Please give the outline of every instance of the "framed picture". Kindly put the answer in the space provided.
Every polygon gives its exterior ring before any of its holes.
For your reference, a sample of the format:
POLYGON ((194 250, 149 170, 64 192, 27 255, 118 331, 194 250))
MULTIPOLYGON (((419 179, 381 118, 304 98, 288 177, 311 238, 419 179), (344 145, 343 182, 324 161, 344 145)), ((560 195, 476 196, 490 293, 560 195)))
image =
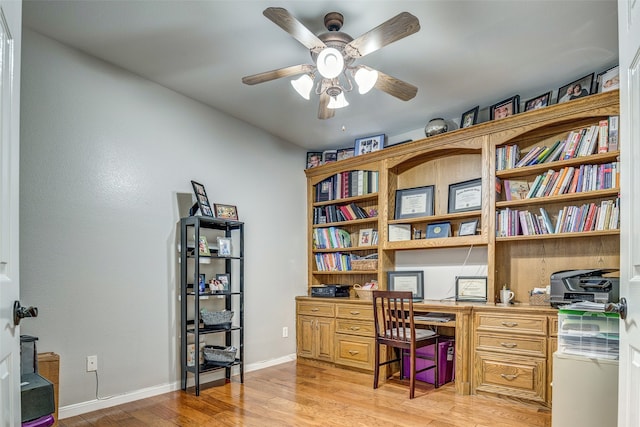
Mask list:
POLYGON ((424 300, 424 271, 388 271, 388 289, 392 291, 411 291, 414 300, 424 300))
POLYGON ((354 147, 349 147, 351 148, 346 148, 338 149, 337 152, 337 160, 343 160, 349 158, 354 157, 355 153, 355 151, 354 147))
POLYGON ((460 224, 458 232, 458 236, 464 236, 475 235, 476 233, 477 228, 478 224, 478 219, 474 219, 474 220, 465 221, 460 224))
POLYGON ((195 214, 195 210, 196 204, 200 212, 202 216, 208 216, 213 217, 214 215, 204 187, 203 185, 197 182, 192 180, 191 182, 197 201, 195 206, 191 208, 191 215, 195 214))
POLYGON ((373 230, 372 228, 369 228, 365 229, 360 229, 359 232, 359 237, 358 246, 371 246, 372 244, 372 238, 373 230))
POLYGON ((499 102, 495 104, 490 107, 490 120, 495 120, 508 117, 517 114, 519 111, 519 94, 512 97, 499 102))
POLYGON ((354 154, 357 156, 360 155, 381 150, 384 146, 385 140, 385 134, 361 138, 355 140, 354 154))
POLYGON ((402 241, 411 240, 411 226, 408 224, 388 224, 388 242, 398 241, 402 241))
POLYGON ((207 240, 205 236, 199 236, 198 247, 200 257, 201 256, 209 256, 211 255, 209 246, 207 240))
POLYGON ((550 104, 552 92, 550 91, 545 94, 539 95, 525 102, 524 108, 524 112, 538 109, 544 107, 548 106, 550 104))
POLYGON ((596 86, 594 90, 595 93, 601 93, 617 89, 619 89, 620 82, 619 81, 619 66, 616 66, 608 70, 602 72, 597 75, 596 82, 596 86))
POLYGON ((232 205, 218 204, 214 204, 216 218, 225 219, 238 220, 237 207, 232 205))
POLYGON ((218 242, 218 255, 221 256, 226 257, 231 256, 232 251, 231 248, 231 238, 223 237, 219 237, 217 238, 218 242))
POLYGON ((593 83, 594 73, 591 73, 558 89, 558 97, 557 104, 589 95, 593 83))
POLYGON ((481 178, 470 180, 450 185, 449 188, 448 209, 448 213, 453 213, 477 210, 481 208, 482 200, 482 185, 481 178))
POLYGON ((337 150, 324 150, 322 156, 322 164, 326 164, 331 163, 337 161, 337 150))
POLYGON ((479 106, 477 106, 462 114, 462 116, 460 122, 460 128, 466 128, 471 126, 477 124, 479 108, 479 106))
POLYGON ((307 152, 306 165, 306 169, 316 167, 322 165, 322 157, 323 153, 321 152, 314 151, 312 152, 307 152))
POLYGON ((434 223, 426 225, 426 239, 435 238, 443 238, 451 236, 451 226, 450 222, 437 222, 439 223, 434 223))
POLYGON ((434 214, 434 185, 406 189, 396 190, 395 209, 395 219, 413 218, 415 217, 430 216, 434 214))
POLYGON ((487 276, 456 276, 456 282, 455 297, 456 301, 470 301, 487 302, 487 276))
POLYGON ((230 289, 230 274, 216 274, 216 279, 218 282, 218 290, 227 291, 231 290, 230 289), (221 288, 219 287, 222 286, 221 288))
POLYGON ((200 293, 202 293, 205 291, 206 287, 206 281, 205 274, 199 274, 198 288, 200 293))

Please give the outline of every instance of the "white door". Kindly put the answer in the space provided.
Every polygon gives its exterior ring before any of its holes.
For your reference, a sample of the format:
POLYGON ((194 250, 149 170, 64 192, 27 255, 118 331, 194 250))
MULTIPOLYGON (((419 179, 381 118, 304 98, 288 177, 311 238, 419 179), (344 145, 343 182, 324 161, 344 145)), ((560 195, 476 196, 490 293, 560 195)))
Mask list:
POLYGON ((13 0, 0 0, 0 427, 19 426, 21 421, 20 404, 20 356, 19 327, 14 325, 13 312, 14 301, 19 300, 19 285, 18 204, 19 129, 20 61, 21 13, 21 2, 13 0))
POLYGON ((626 298, 628 306, 627 319, 621 322, 620 337, 619 393, 618 427, 640 427, 640 324, 640 247, 640 161, 640 0, 619 0, 618 5, 619 56, 620 62, 620 105, 621 109, 620 130, 620 149, 623 154, 621 165, 621 243, 620 296, 626 298))

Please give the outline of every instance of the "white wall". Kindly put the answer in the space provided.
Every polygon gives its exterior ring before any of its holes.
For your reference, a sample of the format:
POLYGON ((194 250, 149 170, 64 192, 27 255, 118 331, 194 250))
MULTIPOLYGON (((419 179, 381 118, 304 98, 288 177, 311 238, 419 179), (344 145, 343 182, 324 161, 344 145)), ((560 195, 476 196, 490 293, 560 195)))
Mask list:
POLYGON ((39 317, 23 323, 22 333, 39 337, 38 350, 60 353, 60 406, 95 400, 96 378, 86 371, 86 355, 98 355, 101 397, 174 384, 179 380, 178 321, 175 239, 179 217, 177 193, 191 193, 191 178, 204 184, 211 201, 236 205, 245 227, 246 324, 245 355, 248 364, 272 360, 295 353, 295 296, 306 293, 305 151, 172 91, 25 29, 23 41, 21 175, 21 301, 39 308, 39 317), (281 339, 282 327, 289 326, 290 337, 281 339))

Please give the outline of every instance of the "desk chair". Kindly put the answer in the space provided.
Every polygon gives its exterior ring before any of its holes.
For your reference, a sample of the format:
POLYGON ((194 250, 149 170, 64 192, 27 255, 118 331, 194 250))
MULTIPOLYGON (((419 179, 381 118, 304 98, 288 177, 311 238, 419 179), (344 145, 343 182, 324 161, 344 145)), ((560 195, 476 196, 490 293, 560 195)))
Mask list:
POLYGON ((427 370, 434 369, 434 387, 439 388, 438 359, 438 347, 439 335, 432 330, 415 328, 412 296, 412 292, 396 291, 373 291, 373 300, 375 331, 375 367, 373 388, 378 389, 379 370, 381 366, 400 361, 400 378, 403 379, 403 352, 408 351, 410 366, 409 380, 410 384, 410 398, 414 399, 416 374, 427 370), (380 347, 383 345, 393 348, 396 355, 393 359, 381 362, 380 347), (433 358, 416 354, 416 349, 434 344, 433 358), (416 357, 435 361, 433 365, 416 371, 416 357))

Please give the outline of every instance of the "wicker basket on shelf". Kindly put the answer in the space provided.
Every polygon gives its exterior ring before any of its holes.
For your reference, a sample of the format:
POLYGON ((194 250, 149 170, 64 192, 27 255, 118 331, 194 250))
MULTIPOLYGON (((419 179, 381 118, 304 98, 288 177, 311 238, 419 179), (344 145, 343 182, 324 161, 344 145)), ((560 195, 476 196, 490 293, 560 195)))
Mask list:
POLYGON ((231 326, 231 320, 233 316, 234 312, 232 311, 226 310, 214 312, 211 312, 201 308, 201 317, 206 328, 210 328, 219 329, 229 329, 231 326))
POLYGON ((377 270, 378 263, 378 259, 351 259, 351 269, 355 271, 377 270))
POLYGON ((374 284, 371 288, 364 289, 360 284, 354 284, 354 286, 353 287, 359 299, 370 301, 373 300, 372 292, 378 289, 378 284, 374 284))
POLYGON ((205 363, 231 364, 235 361, 235 357, 237 352, 237 348, 233 346, 228 347, 208 345, 203 346, 203 352, 205 363))

